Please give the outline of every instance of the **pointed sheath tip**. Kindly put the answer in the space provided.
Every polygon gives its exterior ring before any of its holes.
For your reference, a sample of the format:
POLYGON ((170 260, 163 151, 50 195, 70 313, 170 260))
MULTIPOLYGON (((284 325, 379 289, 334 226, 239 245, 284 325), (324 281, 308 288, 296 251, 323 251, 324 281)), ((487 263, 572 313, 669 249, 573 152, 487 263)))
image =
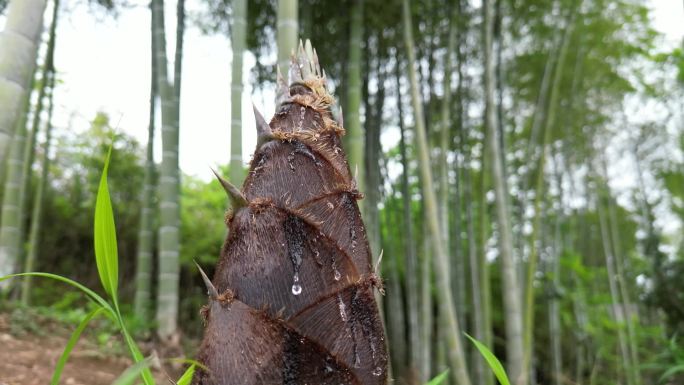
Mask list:
POLYGON ((274 138, 273 133, 269 124, 265 120, 262 114, 261 114, 253 103, 253 110, 255 118, 257 133, 257 140, 258 146, 274 138))
POLYGON ((242 207, 246 207, 248 204, 247 200, 238 188, 223 178, 212 168, 212 171, 228 195, 232 205, 234 209, 242 207))
POLYGON ((218 296, 218 294, 217 290, 211 281, 200 266, 196 261, 194 261, 201 275, 207 289, 208 294, 211 299, 213 300, 217 300, 218 296))
POLYGON ((376 264, 374 268, 374 272, 376 275, 380 275, 378 273, 380 265, 382 261, 384 252, 384 249, 381 249, 380 253, 376 262, 376 264))
POLYGON ((281 70, 279 66, 276 66, 277 70, 277 82, 278 86, 284 85, 287 86, 283 75, 281 70))

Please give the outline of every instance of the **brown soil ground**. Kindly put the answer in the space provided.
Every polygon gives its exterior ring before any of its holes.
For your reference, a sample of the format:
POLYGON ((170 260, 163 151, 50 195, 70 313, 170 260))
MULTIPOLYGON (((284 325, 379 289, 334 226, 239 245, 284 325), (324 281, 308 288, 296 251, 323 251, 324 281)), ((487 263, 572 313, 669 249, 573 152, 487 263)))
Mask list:
MULTIPOLYGON (((48 337, 41 337, 33 335, 16 336, 11 334, 7 315, 0 314, 0 385, 42 385, 49 384, 52 376, 54 367, 68 340, 68 335, 52 335, 48 337)), ((102 354, 94 343, 85 339, 81 339, 73 350, 62 374, 60 384, 69 385, 109 385, 127 368, 133 364, 129 358, 102 354)), ((158 379, 157 384, 167 383, 162 374, 154 374, 158 379)))

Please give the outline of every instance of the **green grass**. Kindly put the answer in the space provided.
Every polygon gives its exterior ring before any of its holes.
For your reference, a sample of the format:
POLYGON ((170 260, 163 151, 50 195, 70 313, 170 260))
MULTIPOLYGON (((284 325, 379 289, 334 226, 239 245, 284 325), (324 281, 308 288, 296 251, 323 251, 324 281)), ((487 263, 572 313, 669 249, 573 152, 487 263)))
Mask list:
MULTIPOLYGON (((94 239, 95 261, 102 286, 108 298, 103 298, 92 290, 77 282, 63 276, 42 272, 27 272, 0 277, 0 281, 16 277, 34 276, 53 279, 72 286, 80 290, 89 299, 95 304, 94 309, 84 316, 68 341, 56 365, 51 382, 52 385, 58 385, 63 369, 72 351, 83 332, 91 320, 103 312, 111 317, 118 328, 135 363, 132 367, 128 369, 114 383, 118 385, 133 384, 137 378, 141 377, 145 385, 154 385, 155 381, 149 368, 149 360, 143 356, 138 346, 131 336, 120 310, 117 291, 118 287, 118 256, 115 225, 111 201, 107 181, 107 176, 112 150, 110 145, 104 165, 97 193, 94 226, 94 239)), ((191 362, 190 366, 176 383, 180 385, 186 385, 190 383, 197 363, 191 362)))

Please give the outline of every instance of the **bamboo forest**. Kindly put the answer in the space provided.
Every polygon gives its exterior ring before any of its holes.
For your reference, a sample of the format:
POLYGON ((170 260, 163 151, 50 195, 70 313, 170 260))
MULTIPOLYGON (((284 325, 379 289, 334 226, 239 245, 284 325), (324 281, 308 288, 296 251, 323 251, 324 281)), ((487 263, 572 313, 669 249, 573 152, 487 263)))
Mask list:
POLYGON ((315 384, 400 385, 684 385, 684 2, 669 0, 0 0, 0 385, 194 384, 199 385, 315 384))

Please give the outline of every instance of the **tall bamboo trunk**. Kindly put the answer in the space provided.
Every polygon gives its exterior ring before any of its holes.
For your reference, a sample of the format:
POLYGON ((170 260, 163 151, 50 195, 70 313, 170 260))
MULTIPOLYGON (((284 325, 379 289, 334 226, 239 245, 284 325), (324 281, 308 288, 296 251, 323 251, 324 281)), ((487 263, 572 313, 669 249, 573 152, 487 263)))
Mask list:
MULTIPOLYGON (((23 152, 22 175, 21 177, 22 183, 20 191, 20 199, 19 206, 22 213, 26 212, 26 210, 31 183, 32 168, 34 161, 37 138, 40 127, 44 101, 48 87, 48 82, 54 80, 50 78, 54 75, 54 56, 56 44, 56 32, 59 15, 59 10, 60 0, 55 0, 53 10, 45 60, 41 70, 41 82, 38 94, 36 110, 34 114, 30 134, 27 138, 23 152)), ((25 233, 22 223, 20 235, 23 244, 25 233)))
MULTIPOLYGON (((616 271, 616 278, 620 294, 623 300, 622 305, 625 319, 630 356, 632 365, 630 374, 633 378, 635 385, 640 385, 641 381, 639 366, 638 350, 635 326, 639 319, 638 314, 632 310, 633 303, 631 302, 630 290, 627 284, 627 278, 624 265, 624 259, 625 257, 621 251, 620 242, 620 237, 618 229, 617 215, 615 207, 616 204, 611 196, 607 203, 608 215, 608 221, 615 259, 616 271)), ((601 156, 601 165, 604 178, 608 179, 607 163, 605 156, 601 156)), ((610 197, 610 189, 608 185, 609 195, 610 197)))
MULTIPOLYGON (((54 69, 48 73, 48 86, 50 91, 48 105, 48 112, 45 127, 45 141, 43 151, 43 156, 41 162, 41 176, 34 197, 33 209, 31 219, 31 225, 29 235, 29 240, 26 259, 24 267, 26 271, 34 271, 35 263, 37 259, 37 255, 40 250, 39 246, 42 223, 44 196, 47 188, 50 163, 49 153, 50 153, 52 133, 52 116, 54 104, 54 96, 55 74, 54 69)), ((22 283, 21 302, 25 305, 29 305, 31 296, 31 276, 26 276, 22 283)))
POLYGON ((420 384, 424 384, 429 380, 431 371, 431 365, 433 361, 433 341, 432 336, 433 328, 433 319, 432 276, 431 261, 434 257, 434 249, 430 246, 436 238, 430 232, 427 222, 430 220, 427 216, 424 202, 425 196, 424 188, 420 190, 423 198, 423 203, 420 212, 424 213, 421 223, 422 243, 419 258, 420 270, 420 279, 419 283, 420 297, 420 359, 418 369, 418 380, 420 384))
POLYGON ((565 27, 560 48, 553 77, 544 126, 540 157, 537 167, 537 175, 535 191, 534 208, 535 213, 530 240, 530 253, 528 257, 525 294, 524 337, 524 345, 525 349, 524 362, 525 367, 528 371, 532 361, 534 321, 534 284, 538 261, 540 237, 538 235, 540 231, 542 214, 541 203, 545 188, 544 177, 548 147, 552 131, 556 123, 555 118, 560 96, 560 86, 563 75, 570 39, 574 24, 574 10, 571 10, 569 18, 565 27))
MULTIPOLYGON (((525 208, 527 203, 526 195, 529 189, 530 173, 534 168, 534 164, 540 155, 538 155, 535 147, 538 144, 540 135, 543 135, 543 132, 552 79, 561 44, 561 34, 557 34, 551 49, 545 62, 539 91, 532 116, 532 125, 530 129, 530 136, 526 146, 524 159, 528 159, 529 164, 528 171, 523 173, 521 177, 522 180, 517 199, 518 203, 518 209, 517 216, 520 223, 525 223, 525 208)), ((518 249, 522 250, 524 246, 525 235, 522 231, 523 226, 520 226, 521 230, 516 236, 516 245, 518 249)))
POLYGON ((626 337, 629 353, 630 361, 629 376, 635 385, 641 384, 639 365, 637 340, 634 328, 634 323, 638 320, 638 316, 630 309, 634 305, 630 299, 629 290, 627 286, 623 258, 620 246, 620 238, 618 230, 617 215, 615 207, 608 183, 608 177, 607 162, 604 155, 600 155, 600 159, 602 176, 606 181, 606 208, 607 212, 606 223, 608 227, 609 234, 615 267, 615 278, 617 289, 622 299, 620 303, 621 311, 624 317, 624 321, 626 329, 626 337))
POLYGON ((153 30, 151 36, 151 75, 148 128, 148 135, 142 196, 141 200, 140 227, 138 233, 138 244, 136 256, 136 286, 134 300, 134 314, 141 320, 148 321, 152 295, 151 287, 153 263, 154 235, 154 216, 156 212, 154 205, 155 184, 154 179, 155 168, 154 157, 154 140, 156 105, 156 101, 158 94, 157 69, 156 62, 156 44, 153 30))
MULTIPOLYGON (((478 252, 478 241, 476 237, 473 208, 473 182, 471 176, 471 150, 468 135, 469 131, 465 111, 467 111, 464 90, 464 68, 465 58, 464 47, 465 23, 460 21, 464 19, 462 2, 458 0, 457 5, 457 11, 459 16, 458 41, 456 50, 457 58, 457 115, 459 130, 459 150, 463 155, 463 165, 462 169, 463 181, 462 187, 463 193, 463 206, 465 210, 466 239, 467 245, 471 301, 472 306, 471 319, 472 335, 480 341, 489 344, 486 331, 485 313, 484 308, 485 296, 489 299, 489 292, 484 292, 483 277, 487 277, 484 257, 480 260, 478 252)), ((474 383, 484 385, 491 385, 493 378, 490 371, 485 371, 484 359, 478 354, 472 356, 473 376, 474 383)), ((484 163, 481 164, 484 170, 484 163)), ((484 246, 482 254, 484 256, 484 246)), ((487 155, 483 154, 483 158, 487 155)))
POLYGON ((549 312, 548 316, 552 375, 552 385, 560 385, 562 378, 562 357, 561 340, 562 334, 560 316, 560 302, 557 294, 561 284, 560 273, 560 260, 564 243, 561 228, 564 219, 563 192, 562 175, 558 167, 558 159, 553 160, 554 174, 558 191, 558 208, 556 211, 556 219, 554 225, 554 233, 552 253, 550 263, 550 269, 552 277, 551 286, 549 296, 549 312))
POLYGON ((277 17, 277 40, 278 52, 277 57, 279 70, 283 74, 287 74, 289 67, 291 55, 295 52, 297 46, 298 28, 298 0, 278 0, 277 17))
MULTIPOLYGON (((43 14, 47 0, 25 1, 14 0, 10 2, 4 31, 0 32, 0 50, 3 54, 0 63, 0 167, 5 173, 5 190, 3 196, 0 229, 0 276, 15 272, 21 258, 24 234, 23 221, 26 191, 22 191, 24 187, 24 157, 26 149, 26 114, 30 105, 30 96, 40 41, 40 36, 43 26, 43 14)), ((51 56, 48 51, 45 68, 51 56)), ((0 283, 0 289, 6 287, 7 283, 0 283)), ((54 13, 60 8, 56 3, 54 13)))
MULTIPOLYGON (((379 213, 378 207, 381 197, 382 178, 379 171, 382 148, 380 141, 383 121, 382 116, 385 100, 385 92, 384 85, 386 78, 386 73, 382 68, 381 63, 378 59, 375 71, 379 87, 371 104, 370 100, 366 105, 366 117, 364 134, 365 138, 364 157, 366 187, 364 192, 365 196, 364 205, 365 205, 364 218, 367 230, 367 235, 371 248, 371 254, 373 265, 377 262, 381 247, 379 213)), ((383 297, 376 296, 376 300, 381 303, 383 297)), ((380 43, 377 50, 378 55, 382 48, 380 43)))
POLYGON ((503 156, 500 152, 494 98, 494 70, 492 60, 492 42, 493 26, 491 1, 485 0, 483 4, 484 18, 484 68, 485 102, 486 106, 485 119, 487 130, 489 150, 491 154, 491 165, 494 185, 499 237, 499 258, 501 262, 501 271, 506 333, 506 360, 508 372, 513 384, 520 385, 528 384, 527 369, 524 364, 523 321, 520 292, 516 267, 513 256, 511 232, 506 185, 504 180, 503 163, 503 156))
POLYGON ((443 80, 444 94, 441 106, 439 138, 439 155, 437 162, 439 173, 439 209, 441 230, 445 249, 451 252, 452 267, 450 272, 451 276, 453 296, 460 325, 466 325, 465 317, 467 305, 466 300, 467 289, 465 276, 466 262, 461 251, 461 205, 459 179, 460 164, 458 155, 453 162, 455 175, 452 192, 449 187, 449 169, 448 154, 453 145, 451 117, 452 105, 452 89, 451 85, 453 66, 452 55, 456 50, 457 39, 458 7, 452 5, 447 42, 447 52, 444 63, 444 71, 445 75, 443 80), (450 232, 450 215, 453 211, 453 228, 450 232), (451 200, 453 209, 449 210, 451 200))
MULTIPOLYGON (((180 219, 180 178, 178 158, 179 119, 178 97, 180 93, 180 79, 175 79, 174 83, 170 82, 168 75, 168 62, 166 54, 166 38, 164 30, 164 13, 163 0, 153 0, 152 12, 153 12, 156 49, 157 79, 162 108, 162 161, 160 169, 159 187, 160 211, 159 244, 159 273, 156 317, 158 325, 158 335, 165 341, 175 334, 177 328, 179 278, 180 266, 179 261, 180 239, 179 233, 180 219)), ((181 24, 177 24, 177 36, 180 32, 180 41, 182 41, 182 17, 178 17, 181 24)), ((179 61, 182 51, 182 47, 176 46, 176 60, 179 61)), ((176 63, 174 70, 180 74, 180 63, 176 63)))
MULTIPOLYGON (((27 116, 30 105, 30 95, 26 94, 24 98, 23 114, 18 121, 18 125, 6 164, 4 190, 2 198, 0 236, 0 276, 2 275, 14 273, 19 262, 21 247, 23 212, 20 208, 21 193, 20 191, 22 171, 22 165, 21 161, 26 140, 26 124, 27 116)), ((6 287, 0 282, 0 290, 6 287)))
MULTIPOLYGON (((385 266, 387 267, 387 281, 388 287, 386 301, 386 309, 385 314, 390 314, 393 316, 387 318, 387 327, 388 333, 392 372, 395 378, 405 379, 407 369, 406 316, 404 302, 404 298, 401 287, 401 280, 400 267, 402 256, 394 240, 401 239, 401 228, 395 225, 401 222, 400 213, 400 209, 391 205, 384 211, 384 227, 388 235, 387 242, 383 242, 388 252, 388 261, 385 266)), ((396 202, 395 195, 393 191, 389 194, 392 199, 388 199, 388 202, 396 202)))
MULTIPOLYGON (((3 54, 0 63, 0 168, 4 166, 17 123, 21 118, 22 108, 24 99, 30 91, 31 80, 35 69, 43 24, 43 15, 48 0, 11 0, 8 5, 5 28, 0 34, 0 50, 3 54)), ((14 271, 16 262, 8 249, 0 246, 0 276, 14 271)))
POLYGON ((229 174, 230 180, 240 186, 244 179, 244 166, 242 154, 242 105, 243 83, 243 55, 246 48, 247 6, 247 0, 235 0, 233 3, 233 23, 231 40, 232 42, 232 66, 231 89, 231 152, 229 174))
POLYGON ((423 109, 415 67, 416 63, 410 9, 408 0, 403 0, 403 16, 404 34, 408 63, 408 73, 410 82, 414 115, 416 140, 421 179, 424 194, 425 212, 428 228, 433 240, 434 255, 433 259, 440 312, 445 316, 448 327, 445 333, 448 349, 449 365, 462 385, 470 385, 470 381, 463 347, 460 342, 461 332, 451 290, 450 278, 448 272, 448 257, 440 238, 442 233, 440 228, 436 196, 433 186, 433 182, 423 109))
MULTIPOLYGON (((612 313, 617 323, 625 321, 620 295, 616 280, 615 264, 613 251, 611 245, 610 237, 605 210, 603 202, 604 198, 599 188, 597 203, 597 208, 599 219, 600 229, 604 254, 611 300, 612 309, 612 313)), ((619 348, 622 361, 622 369, 628 385, 633 385, 634 381, 630 373, 632 364, 630 358, 628 343, 622 326, 618 325, 617 329, 619 348)))
MULTIPOLYGON (((357 173, 357 184, 360 191, 365 191, 365 179, 366 168, 364 164, 364 134, 360 116, 361 109, 362 89, 362 45, 364 33, 363 18, 364 0, 352 0, 350 15, 350 25, 349 46, 347 66, 346 108, 344 112, 344 120, 347 132, 345 136, 345 142, 350 168, 357 173)), ((363 214, 366 208, 364 203, 361 207, 363 214)))
POLYGON ((401 184, 403 223, 403 236, 404 260, 405 268, 408 273, 405 278, 406 282, 406 295, 408 318, 408 340, 410 348, 408 360, 410 375, 415 376, 418 370, 420 361, 420 346, 421 342, 418 298, 418 287, 417 274, 413 273, 418 271, 418 264, 413 241, 413 219, 411 213, 411 206, 412 198, 408 180, 409 171, 406 144, 406 137, 403 114, 403 103, 400 78, 400 65, 398 61, 395 70, 395 74, 397 90, 397 106, 399 117, 400 139, 400 155, 402 167, 401 184))

